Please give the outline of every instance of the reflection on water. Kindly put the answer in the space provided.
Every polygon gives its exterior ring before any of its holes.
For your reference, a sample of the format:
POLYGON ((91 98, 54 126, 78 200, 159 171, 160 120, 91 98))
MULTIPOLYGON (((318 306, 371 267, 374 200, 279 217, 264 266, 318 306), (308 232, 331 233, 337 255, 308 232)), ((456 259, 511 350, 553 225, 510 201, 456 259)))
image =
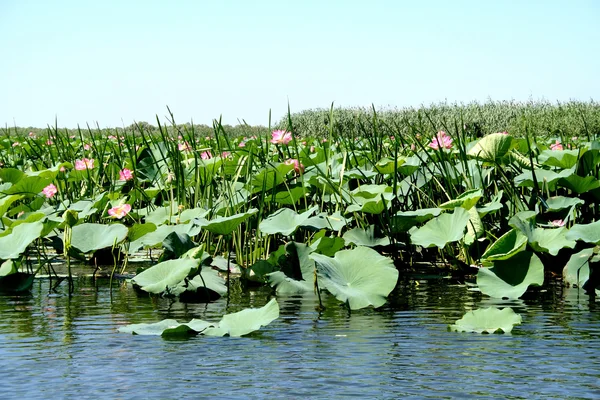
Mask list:
POLYGON ((268 288, 251 291, 232 290, 231 298, 208 304, 187 304, 139 295, 123 283, 115 283, 111 294, 107 281, 80 280, 71 299, 63 292, 50 294, 47 280, 36 280, 31 295, 22 296, 0 295, 0 366, 3 395, 12 398, 170 398, 215 396, 225 398, 332 398, 347 396, 370 398, 402 398, 411 396, 425 398, 599 398, 600 309, 576 289, 555 288, 530 300, 500 301, 490 299, 461 285, 454 285, 441 281, 405 281, 391 297, 389 304, 378 310, 369 309, 350 312, 330 296, 323 297, 325 312, 317 312, 318 299, 314 295, 279 297, 281 317, 251 337, 237 338, 196 337, 188 340, 164 340, 160 338, 119 334, 116 329, 123 324, 158 321, 167 317, 185 321, 195 318, 218 321, 223 314, 266 304, 272 294, 268 288), (491 305, 510 306, 523 316, 523 325, 517 326, 511 335, 483 335, 447 332, 447 327, 468 310, 491 305))

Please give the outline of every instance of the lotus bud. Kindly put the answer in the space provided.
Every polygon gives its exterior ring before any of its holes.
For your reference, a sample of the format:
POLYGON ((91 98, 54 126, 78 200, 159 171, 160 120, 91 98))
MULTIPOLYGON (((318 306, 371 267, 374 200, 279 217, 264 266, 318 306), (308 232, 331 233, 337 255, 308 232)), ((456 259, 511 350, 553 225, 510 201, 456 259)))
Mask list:
POLYGON ((76 225, 78 221, 78 214, 76 211, 68 209, 63 215, 63 218, 68 226, 72 227, 76 225))

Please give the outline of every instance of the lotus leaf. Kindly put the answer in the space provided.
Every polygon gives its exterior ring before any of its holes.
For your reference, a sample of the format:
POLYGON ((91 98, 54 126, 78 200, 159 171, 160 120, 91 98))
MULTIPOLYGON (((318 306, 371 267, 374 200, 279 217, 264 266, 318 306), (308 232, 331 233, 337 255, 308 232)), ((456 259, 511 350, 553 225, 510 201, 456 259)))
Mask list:
POLYGON ((133 241, 130 242, 129 249, 129 254, 133 253, 142 247, 147 246, 155 246, 161 244, 168 235, 173 232, 181 233, 185 233, 190 236, 194 236, 200 232, 200 226, 191 222, 187 224, 171 225, 161 225, 155 230, 147 233, 133 241))
POLYGON ((526 248, 527 242, 527 237, 520 231, 516 229, 512 229, 499 238, 493 243, 489 247, 482 256, 482 259, 490 261, 507 259, 526 248))
POLYGON ((260 308, 255 308, 247 309, 234 313, 224 315, 216 327, 207 327, 202 333, 208 336, 222 336, 227 335, 233 337, 243 336, 260 329, 263 325, 264 327, 279 317, 279 305, 275 299, 271 299, 266 305, 260 308))
POLYGON ((583 200, 576 198, 561 196, 554 196, 556 197, 551 197, 546 200, 546 203, 548 207, 547 212, 555 212, 570 208, 575 206, 584 204, 585 202, 583 200))
POLYGON ((289 189, 278 192, 275 195, 275 202, 284 205, 292 205, 296 204, 308 194, 307 189, 301 186, 291 187, 289 189))
POLYGON ((248 210, 248 211, 225 217, 218 217, 213 219, 209 221, 202 219, 196 219, 193 221, 198 221, 200 225, 203 229, 218 235, 228 235, 232 233, 237 227, 251 216, 257 213, 258 209, 252 208, 248 210))
POLYGON ((391 244, 389 237, 375 238, 375 225, 370 225, 367 229, 355 228, 351 230, 344 233, 343 238, 345 241, 346 245, 353 244, 357 246, 364 246, 368 247, 381 246, 386 246, 391 244))
POLYGON ((420 209, 412 211, 398 212, 392 219, 391 228, 394 233, 402 232, 406 232, 411 228, 419 224, 427 221, 433 218, 438 216, 443 211, 439 208, 429 208, 425 209, 420 209))
POLYGON ((329 216, 327 213, 321 213, 313 217, 309 218, 300 225, 304 227, 308 227, 319 230, 322 229, 329 229, 338 232, 342 229, 349 223, 350 219, 343 216, 338 212, 336 212, 329 216))
POLYGON ((332 257, 336 254, 335 253, 345 247, 345 239, 338 237, 332 237, 322 236, 311 243, 310 247, 317 253, 332 257))
POLYGON ((193 259, 178 259, 161 262, 151 267, 137 275, 131 281, 143 290, 150 293, 159 294, 172 291, 175 287, 187 277, 195 274, 199 265, 199 260, 193 259))
POLYGON ((315 261, 308 256, 314 250, 304 244, 292 242, 286 246, 286 249, 291 266, 287 272, 285 267, 280 271, 273 272, 268 275, 268 279, 271 286, 276 288, 277 293, 282 294, 287 294, 309 292, 314 290, 315 261))
POLYGON ((462 207, 467 210, 471 209, 479 200, 483 195, 483 191, 480 189, 474 189, 463 193, 455 199, 451 200, 440 205, 440 208, 445 209, 453 209, 457 207, 462 207))
POLYGON ((26 195, 39 195, 45 187, 52 183, 51 179, 38 176, 26 176, 10 187, 5 193, 9 195, 11 194, 26 195))
POLYGON ((572 255, 563 270, 563 280, 567 283, 581 288, 588 281, 590 273, 589 261, 594 254, 594 248, 588 248, 572 255))
MULTIPOLYGON (((535 170, 535 174, 538 184, 538 188, 541 189, 542 185, 546 185, 550 191, 555 190, 557 182, 561 179, 571 177, 575 172, 574 168, 564 170, 559 173, 548 170, 536 168, 535 170)), ((514 180, 517 187, 534 187, 533 175, 531 170, 528 170, 517 176, 514 180)))
POLYGON ((392 260, 381 255, 374 250, 366 247, 357 247, 351 250, 344 250, 337 252, 333 258, 314 253, 309 256, 317 263, 318 282, 320 286, 326 288, 339 300, 348 303, 350 309, 359 309, 371 305, 376 308, 381 306, 386 302, 386 297, 394 288, 398 279, 398 272, 394 266, 392 260))
POLYGON ((467 154, 472 157, 476 157, 485 161, 492 162, 496 162, 500 159, 506 156, 512 147, 512 136, 501 133, 494 133, 485 136, 478 141, 468 152, 467 154))
POLYGON ((517 298, 523 295, 530 285, 542 285, 544 281, 544 267, 541 261, 534 253, 527 251, 522 251, 505 260, 497 260, 493 261, 493 267, 483 267, 478 270, 477 279, 477 284, 481 292, 492 297, 503 298, 517 298))
POLYGON ((501 309, 490 307, 489 308, 479 309, 467 312, 461 319, 456 321, 454 325, 450 325, 449 328, 451 331, 462 332, 487 333, 510 333, 515 325, 521 324, 522 320, 521 316, 508 307, 501 309))
POLYGON ((572 167, 576 165, 578 161, 580 155, 578 150, 544 150, 538 157, 539 162, 546 166, 553 167, 557 167, 563 169, 567 169, 572 167))
POLYGON ((126 238, 128 233, 127 227, 118 223, 107 225, 95 223, 86 223, 77 225, 72 228, 72 234, 71 245, 84 253, 109 247, 118 244, 126 238))
POLYGON ((10 231, 10 233, 4 236, 0 237, 0 259, 5 260, 17 258, 24 252, 29 245, 40 236, 44 226, 40 220, 32 223, 20 224, 10 231))
POLYGON ((576 224, 566 233, 565 238, 568 240, 580 240, 589 243, 600 244, 600 220, 592 223, 586 224, 576 224))
POLYGON ((426 247, 431 247, 436 246, 443 249, 447 243, 457 241, 463 238, 465 229, 470 217, 468 211, 461 207, 456 207, 453 214, 443 214, 427 222, 423 227, 419 228, 413 227, 409 232, 411 236, 411 242, 415 245, 426 247))
POLYGON ((0 277, 4 277, 5 276, 16 273, 17 271, 16 265, 14 264, 12 260, 5 260, 0 266, 0 277))
POLYGON ((301 214, 296 213, 294 210, 287 208, 283 208, 278 210, 260 222, 259 227, 260 231, 264 234, 281 234, 285 236, 291 235, 301 225, 306 222, 313 213, 318 210, 318 206, 314 206, 301 214))
POLYGON ((558 181, 558 185, 566 188, 578 194, 585 193, 600 187, 600 181, 594 177, 590 176, 582 177, 578 175, 573 174, 567 177, 562 178, 558 181))

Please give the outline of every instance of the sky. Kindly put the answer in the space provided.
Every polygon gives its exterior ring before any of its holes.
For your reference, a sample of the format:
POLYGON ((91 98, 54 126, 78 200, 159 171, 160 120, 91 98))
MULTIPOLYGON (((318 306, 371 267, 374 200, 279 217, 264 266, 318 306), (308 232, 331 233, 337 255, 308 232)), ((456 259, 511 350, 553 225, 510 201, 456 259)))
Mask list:
POLYGON ((164 123, 168 105, 178 123, 210 124, 220 117, 225 124, 269 125, 285 115, 289 107, 292 112, 332 106, 389 108, 426 105, 442 101, 455 102, 514 100, 583 101, 600 99, 600 0, 499 0, 495 1, 401 0, 251 0, 188 1, 128 0, 0 0, 0 126, 45 127, 50 124, 68 128, 79 126, 120 127, 143 121, 155 124, 157 115, 164 123))

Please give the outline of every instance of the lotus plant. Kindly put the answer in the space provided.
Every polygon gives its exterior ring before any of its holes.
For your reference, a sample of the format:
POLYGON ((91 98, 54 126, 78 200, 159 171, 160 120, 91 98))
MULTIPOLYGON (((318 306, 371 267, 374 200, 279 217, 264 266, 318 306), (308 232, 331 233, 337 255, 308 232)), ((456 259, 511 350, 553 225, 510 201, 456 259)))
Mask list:
POLYGON ((288 132, 284 130, 275 130, 272 132, 272 136, 271 143, 276 144, 281 144, 286 145, 292 140, 292 136, 291 132, 288 132))
POLYGON ((117 219, 121 219, 127 215, 131 210, 131 205, 129 204, 123 204, 110 208, 108 211, 109 216, 110 216, 117 219))
POLYGON ((447 149, 451 149, 453 140, 447 133, 443 131, 439 131, 429 144, 429 147, 435 150, 439 150, 440 148, 447 149))

